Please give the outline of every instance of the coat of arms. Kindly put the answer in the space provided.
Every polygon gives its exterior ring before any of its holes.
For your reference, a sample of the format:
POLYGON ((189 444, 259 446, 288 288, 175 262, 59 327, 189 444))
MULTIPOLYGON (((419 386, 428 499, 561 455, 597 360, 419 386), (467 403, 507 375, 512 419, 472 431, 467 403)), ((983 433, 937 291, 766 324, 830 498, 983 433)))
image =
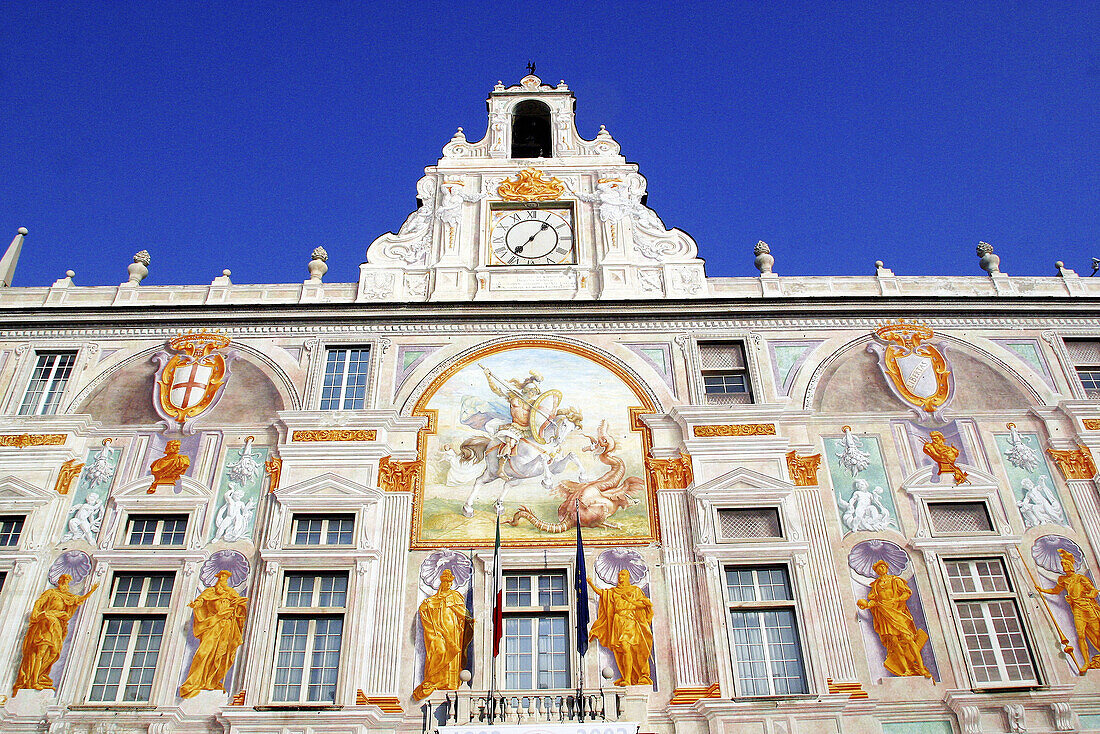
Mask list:
POLYGON ((874 332, 875 340, 866 349, 878 355, 880 366, 894 395, 900 400, 914 409, 920 422, 929 417, 942 422, 942 410, 953 397, 954 387, 952 371, 945 355, 945 346, 928 342, 934 337, 933 329, 923 324, 900 321, 893 323, 886 323, 874 332))
POLYGON ((169 340, 167 346, 174 354, 167 351, 158 352, 152 358, 160 367, 154 387, 153 402, 157 412, 169 425, 176 424, 183 433, 193 433, 190 423, 216 405, 222 394, 229 376, 229 365, 236 354, 218 352, 230 344, 230 338, 220 333, 199 332, 181 334, 169 340))

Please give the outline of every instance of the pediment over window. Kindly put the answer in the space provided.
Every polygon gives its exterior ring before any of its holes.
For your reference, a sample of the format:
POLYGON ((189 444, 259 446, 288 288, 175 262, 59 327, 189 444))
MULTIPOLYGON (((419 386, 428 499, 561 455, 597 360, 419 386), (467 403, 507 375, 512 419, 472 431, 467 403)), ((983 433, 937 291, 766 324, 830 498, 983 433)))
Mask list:
POLYGON ((119 502, 140 497, 151 503, 162 504, 169 500, 188 502, 192 504, 199 502, 208 502, 214 498, 215 491, 191 477, 184 475, 179 479, 174 487, 163 485, 157 487, 154 493, 147 492, 154 481, 153 475, 147 475, 128 483, 112 493, 112 498, 119 502))
POLYGON ((361 484, 332 473, 326 473, 298 483, 276 489, 275 494, 279 503, 291 508, 325 506, 333 502, 339 505, 373 503, 379 501, 385 494, 377 488, 361 484))
POLYGON ((59 495, 51 489, 46 489, 35 486, 13 476, 7 476, 0 480, 0 503, 4 508, 16 511, 28 511, 39 508, 49 503, 55 497, 59 495))
POLYGON ((768 476, 743 467, 739 467, 701 484, 694 485, 687 490, 694 498, 711 503, 727 501, 742 502, 746 496, 777 501, 786 498, 795 489, 795 485, 784 480, 768 476))

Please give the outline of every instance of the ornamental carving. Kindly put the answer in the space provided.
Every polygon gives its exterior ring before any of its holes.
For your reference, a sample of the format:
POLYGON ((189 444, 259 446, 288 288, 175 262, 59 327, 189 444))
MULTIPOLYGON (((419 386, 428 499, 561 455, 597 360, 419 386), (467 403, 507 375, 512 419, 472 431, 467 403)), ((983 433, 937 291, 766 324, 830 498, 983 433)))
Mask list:
POLYGON ((951 367, 945 355, 945 348, 942 344, 928 343, 934 336, 933 330, 927 325, 900 320, 894 324, 889 322, 876 329, 873 335, 876 340, 868 345, 867 350, 878 355, 881 371, 886 377, 889 388, 899 400, 915 409, 918 420, 942 419, 942 410, 953 397, 954 381, 951 367))
POLYGON ((377 431, 373 429, 320 429, 318 430, 295 430, 292 435, 293 442, 366 441, 374 441, 377 437, 377 431))
POLYGON ((1083 419, 1083 426, 1085 430, 1094 431, 1100 431, 1100 419, 1083 419))
POLYGON ((693 480, 692 463, 689 455, 681 451, 678 458, 662 459, 647 457, 645 463, 653 482, 659 490, 672 489, 683 489, 689 486, 693 480))
POLYGON ((393 461, 390 456, 380 458, 378 485, 384 492, 413 492, 417 486, 423 466, 423 462, 419 460, 408 462, 393 461))
POLYGON ((731 437, 765 435, 776 435, 776 428, 774 424, 735 424, 731 425, 709 425, 695 426, 692 433, 697 437, 731 437))
POLYGON ((14 446, 20 448, 31 446, 58 445, 63 445, 66 440, 66 434, 31 434, 25 433, 18 435, 0 435, 0 446, 14 446))
POLYGON ((54 489, 60 494, 64 495, 68 494, 74 481, 80 474, 84 466, 84 463, 77 463, 77 459, 70 459, 63 462, 58 474, 54 489))
POLYGON ((1047 449, 1049 453, 1059 467, 1065 479, 1092 479, 1097 473, 1097 468, 1090 449, 1080 444, 1077 450, 1063 450, 1047 449))
POLYGON ((276 455, 272 454, 264 464, 264 469, 269 478, 269 492, 274 492, 278 489, 281 476, 282 459, 276 455))
POLYGON ((790 474, 796 486, 818 486, 817 474, 822 458, 821 454, 799 456, 796 451, 791 451, 786 454, 787 463, 790 474))
POLYGON ((232 342, 225 334, 211 332, 181 333, 167 342, 168 350, 156 353, 151 359, 160 366, 153 389, 153 405, 159 415, 170 425, 174 422, 184 434, 194 432, 191 422, 214 407, 221 398, 230 375, 229 365, 236 356, 233 352, 219 353, 232 342))
POLYGON ((543 201, 560 199, 566 188, 562 181, 553 177, 547 180, 542 178, 542 172, 532 167, 519 172, 514 180, 506 180, 499 185, 497 192, 502 199, 508 201, 543 201))

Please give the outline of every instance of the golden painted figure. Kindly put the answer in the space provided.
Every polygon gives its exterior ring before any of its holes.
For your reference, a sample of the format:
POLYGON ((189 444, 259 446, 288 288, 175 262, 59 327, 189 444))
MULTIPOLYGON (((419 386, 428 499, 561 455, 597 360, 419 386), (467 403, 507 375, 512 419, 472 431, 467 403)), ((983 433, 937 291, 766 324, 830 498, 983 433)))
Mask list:
POLYGON ((49 673, 52 666, 58 659, 67 633, 69 622, 79 606, 98 588, 98 584, 91 586, 85 594, 78 596, 69 590, 71 579, 70 574, 62 574, 58 579, 56 588, 44 591, 36 601, 32 609, 23 645, 22 660, 13 689, 13 694, 20 689, 42 690, 55 688, 49 673))
POLYGON ((172 440, 167 442, 165 449, 165 455, 152 462, 149 472, 155 477, 147 492, 152 494, 159 485, 174 485, 187 470, 190 462, 189 456, 179 454, 182 442, 178 440, 172 440))
POLYGON ((635 685, 651 685, 649 659, 653 644, 652 624, 653 616, 652 603, 638 587, 630 583, 630 572, 624 569, 619 572, 617 586, 602 590, 588 578, 589 585, 600 597, 597 618, 591 630, 590 639, 595 640, 613 652, 621 677, 614 683, 620 686, 635 685))
POLYGON ((856 602, 859 609, 870 609, 876 634, 880 637, 887 653, 884 663, 888 670, 898 676, 918 676, 931 677, 931 673, 923 664, 921 651, 929 639, 925 631, 917 628, 906 602, 913 593, 905 580, 889 573, 889 565, 885 560, 879 560, 872 566, 878 576, 872 583, 867 599, 860 599, 856 602))
POLYGON ((1094 655, 1090 660, 1088 654, 1090 642, 1096 651, 1100 651, 1100 605, 1097 600, 1098 590, 1088 577, 1075 571, 1076 559, 1072 554, 1063 549, 1058 549, 1064 574, 1058 578, 1055 586, 1049 590, 1035 586, 1036 590, 1042 593, 1054 595, 1063 592, 1073 615, 1078 642, 1078 646, 1087 669, 1100 669, 1100 654, 1094 655))
POLYGON ((952 474, 955 486, 967 482, 968 474, 955 464, 960 454, 960 449, 947 443, 942 432, 932 431, 930 435, 931 441, 924 443, 923 452, 930 457, 937 463, 937 474, 952 474))
POLYGON ((473 619, 469 614, 462 594, 451 588, 454 578, 453 573, 446 568, 440 575, 440 584, 437 592, 423 601, 418 609, 424 636, 425 656, 423 680, 414 690, 414 698, 424 699, 436 690, 457 690, 460 682, 459 675, 463 667, 463 654, 472 636, 473 619))
POLYGON ((242 596, 227 583, 232 573, 226 569, 218 572, 215 584, 201 592, 197 598, 187 605, 193 609, 193 633, 200 642, 191 663, 188 676, 179 689, 181 698, 193 697, 203 690, 224 690, 223 680, 234 662, 237 650, 242 641, 248 599, 242 596))

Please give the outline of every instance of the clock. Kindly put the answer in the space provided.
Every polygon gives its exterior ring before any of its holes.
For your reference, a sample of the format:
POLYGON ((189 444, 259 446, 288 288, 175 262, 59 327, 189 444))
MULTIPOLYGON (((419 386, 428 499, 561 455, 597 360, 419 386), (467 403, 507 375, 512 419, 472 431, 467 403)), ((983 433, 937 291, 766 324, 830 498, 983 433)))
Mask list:
POLYGON ((558 265, 575 263, 575 257, 572 208, 568 207, 536 207, 492 209, 489 265, 558 265))

